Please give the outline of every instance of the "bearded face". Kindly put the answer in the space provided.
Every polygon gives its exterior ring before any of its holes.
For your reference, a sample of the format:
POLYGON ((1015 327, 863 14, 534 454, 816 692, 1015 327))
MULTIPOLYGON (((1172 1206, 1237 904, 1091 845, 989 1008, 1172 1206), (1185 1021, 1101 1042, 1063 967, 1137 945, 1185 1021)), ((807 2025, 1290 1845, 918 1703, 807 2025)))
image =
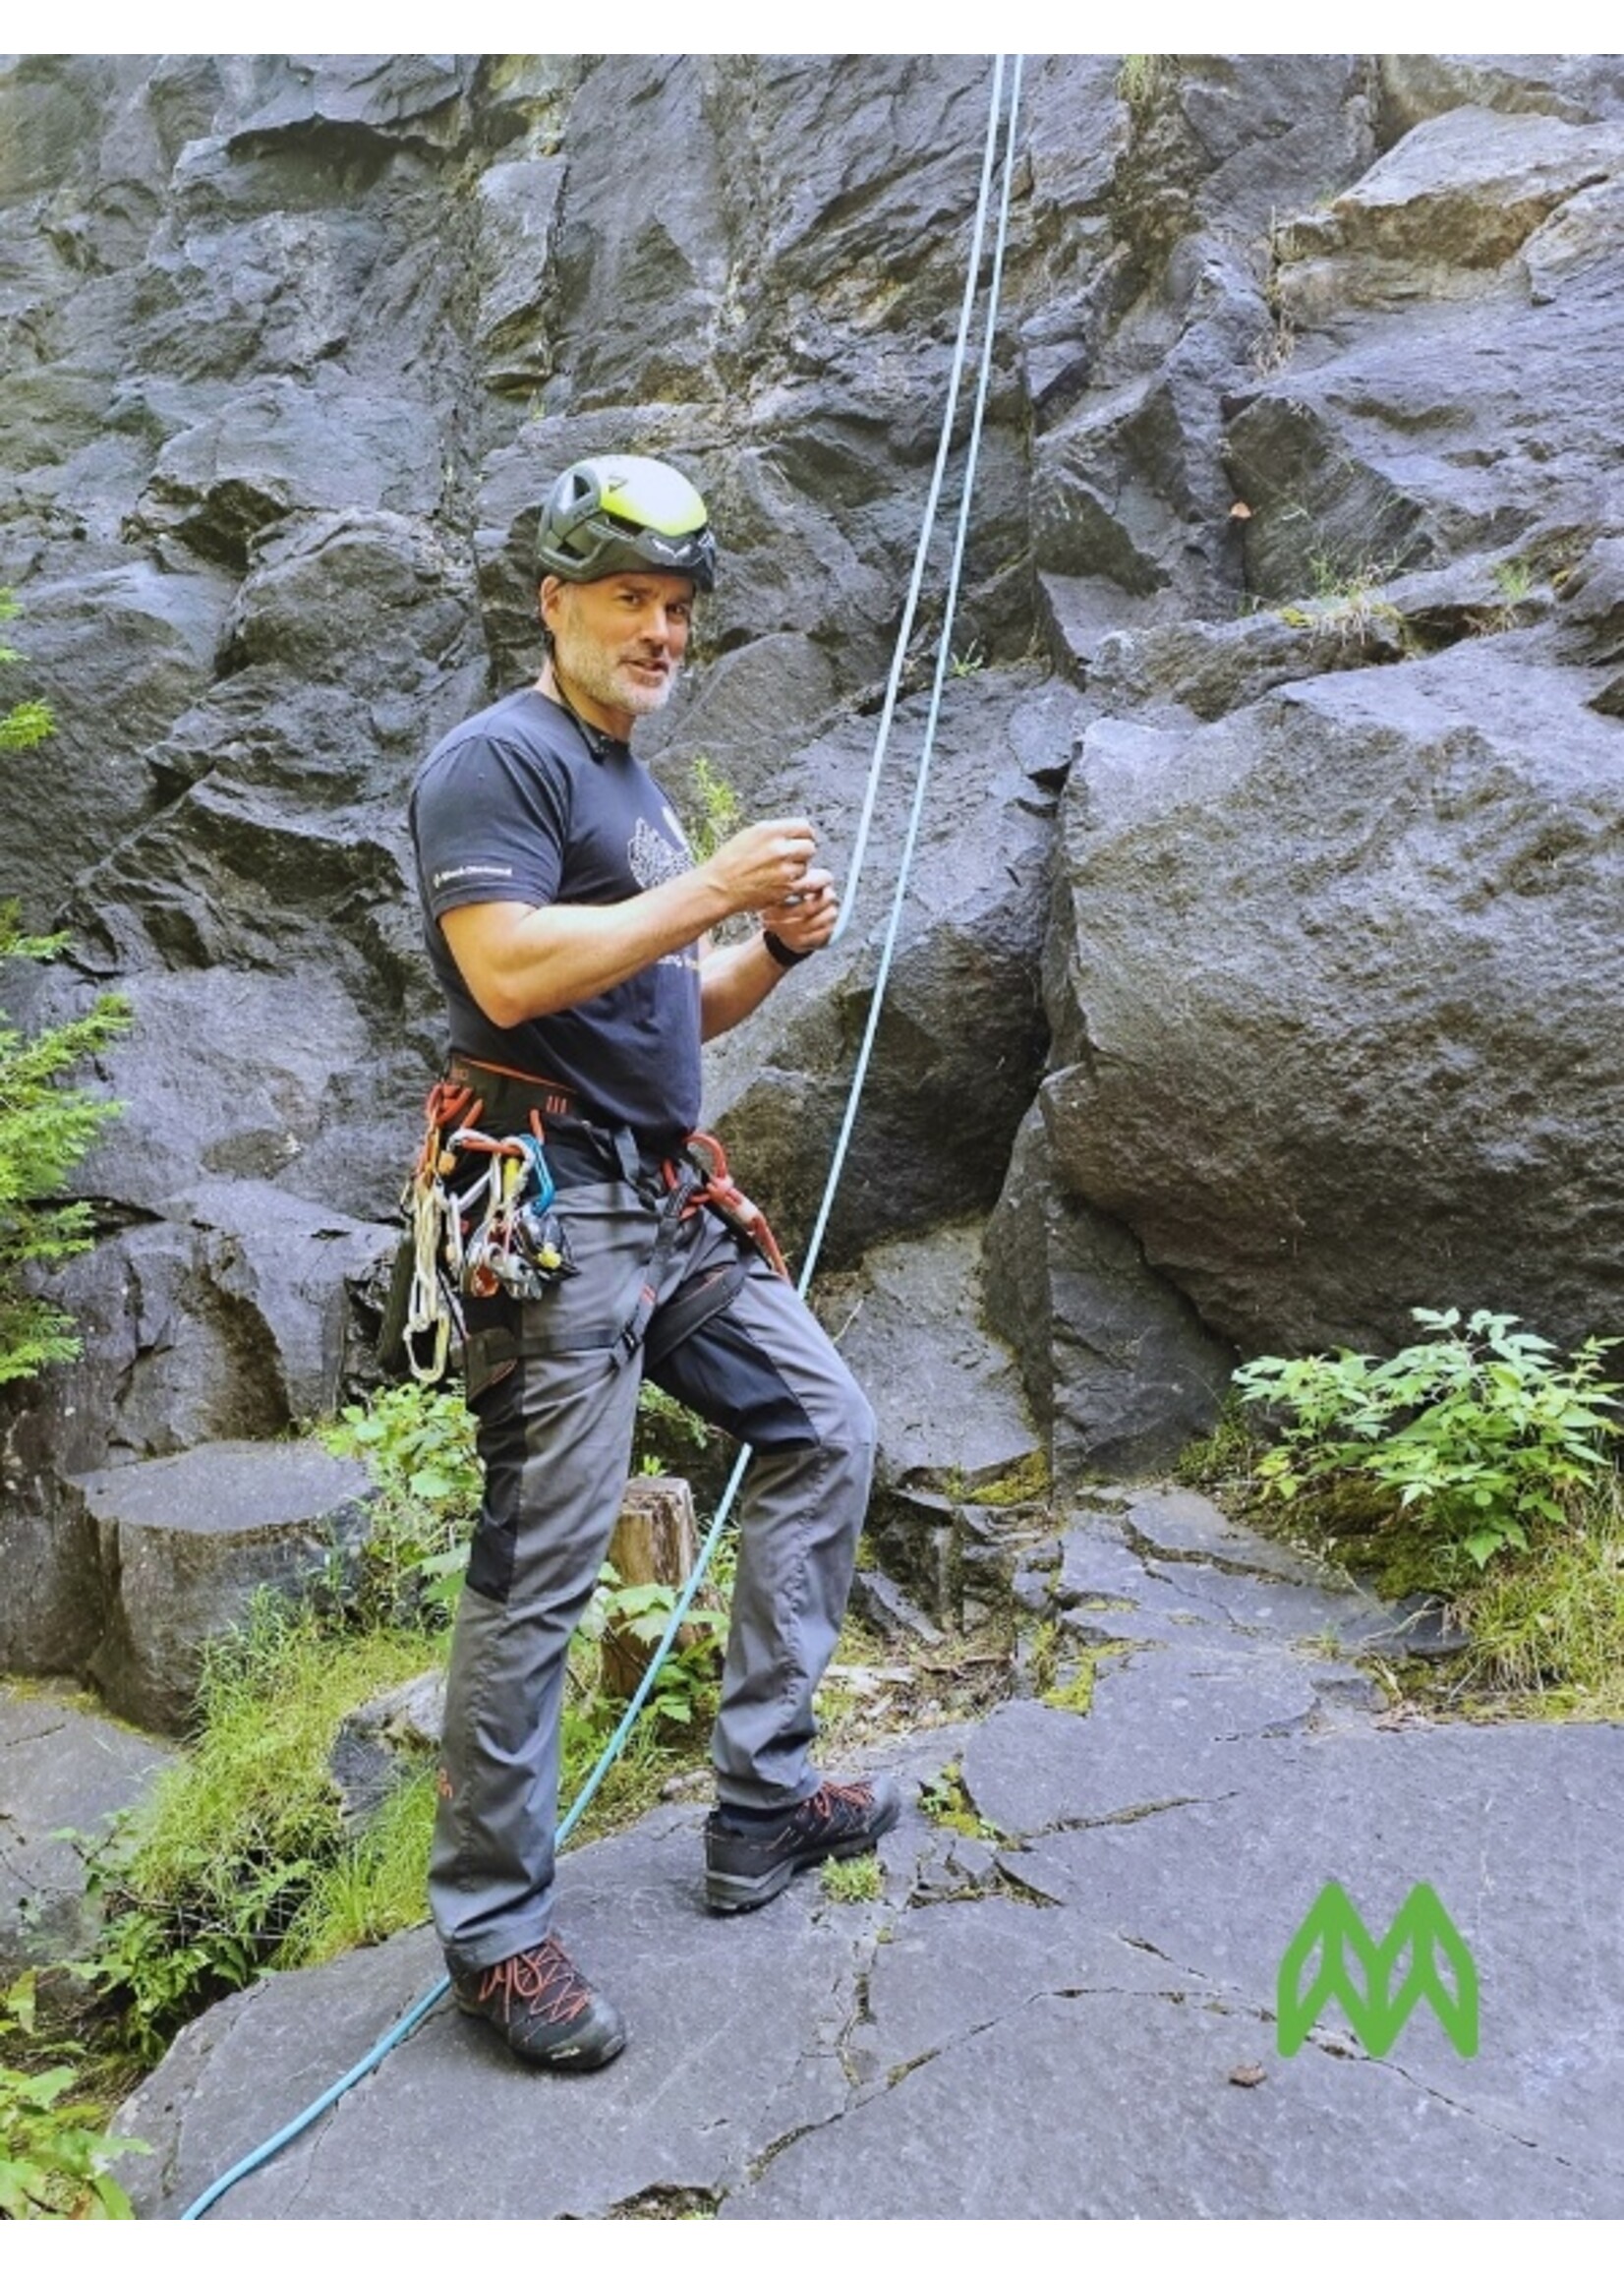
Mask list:
POLYGON ((576 586, 548 579, 543 588, 543 612, 552 638, 552 664, 564 693, 630 721, 662 709, 673 690, 689 637, 694 587, 688 578, 652 573, 616 575, 576 586))

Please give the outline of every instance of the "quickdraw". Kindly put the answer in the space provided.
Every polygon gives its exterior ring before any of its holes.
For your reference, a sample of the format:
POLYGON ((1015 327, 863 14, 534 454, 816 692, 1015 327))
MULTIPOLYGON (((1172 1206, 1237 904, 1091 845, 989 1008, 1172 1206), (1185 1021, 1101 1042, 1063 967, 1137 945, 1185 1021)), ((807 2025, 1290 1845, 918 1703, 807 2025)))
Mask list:
POLYGON ((442 1133, 457 1121, 476 1122, 484 1106, 465 1086, 440 1081, 430 1090, 425 1104, 425 1133, 416 1163, 400 1198, 409 1226, 411 1272, 403 1331, 404 1358, 413 1377, 424 1384, 437 1382, 445 1373, 453 1325, 462 1329, 455 1285, 460 1274, 460 1220, 443 1182, 456 1163, 445 1147, 442 1133))

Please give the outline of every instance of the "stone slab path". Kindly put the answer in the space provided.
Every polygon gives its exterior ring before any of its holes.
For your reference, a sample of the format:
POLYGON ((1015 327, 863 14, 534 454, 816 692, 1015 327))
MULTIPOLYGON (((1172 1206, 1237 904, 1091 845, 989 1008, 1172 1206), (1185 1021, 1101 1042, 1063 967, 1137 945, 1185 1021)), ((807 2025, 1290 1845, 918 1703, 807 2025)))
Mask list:
POLYGON ((86 1874, 79 1843, 62 1836, 70 1831, 91 1840, 104 1830, 107 1818, 138 1803, 150 1779, 176 1757, 172 1750, 90 1710, 71 1683, 0 1681, 0 1984, 29 1969, 86 1956, 94 1935, 95 1913, 86 1895, 86 1874))
MULTIPOLYGON (((331 2115, 222 2199, 213 2219, 664 2217, 686 2210, 732 2218, 1624 2216, 1623 1726, 1437 1725, 1384 1713, 1384 1696, 1339 1652, 1403 1648, 1391 1612, 1233 1526, 1196 1494, 1121 1493, 1084 1513, 1021 1574, 1020 1593, 1077 1642, 1130 1641, 1099 1663, 1091 1711, 1015 1698, 977 1723, 923 1733, 889 1754, 912 1804, 884 1847, 885 1892, 868 1903, 833 1902, 811 1873, 761 1913, 716 1920, 700 1905, 700 1808, 675 1806, 563 1860, 559 1931, 628 2013, 631 2046, 608 2071, 564 2079, 519 2071, 488 2031, 441 2008, 331 2115), (1334 2003, 1294 2056, 1276 2046, 1277 1978, 1283 1952, 1322 1887, 1340 1881, 1378 1941, 1414 1884, 1433 1887, 1473 1954, 1480 1989, 1480 2047, 1465 2057, 1423 2001, 1384 2058, 1369 2058, 1334 2003), (956 1766, 957 1827, 917 1805, 956 1766)), ((123 2172, 145 2216, 171 2216, 359 2057, 438 1974, 434 1940, 423 1930, 309 1974, 268 1978, 190 2028, 117 2120, 157 2151, 123 2172)))

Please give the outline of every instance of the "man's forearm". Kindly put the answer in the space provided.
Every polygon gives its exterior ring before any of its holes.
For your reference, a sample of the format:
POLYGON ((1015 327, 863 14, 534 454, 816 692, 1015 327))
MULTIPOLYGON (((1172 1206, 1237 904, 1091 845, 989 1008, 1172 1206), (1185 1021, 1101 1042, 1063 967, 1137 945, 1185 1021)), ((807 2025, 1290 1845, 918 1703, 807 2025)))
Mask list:
POLYGON ((500 1027, 547 1016, 604 993, 667 955, 688 951, 725 910, 701 871, 696 869, 618 904, 600 905, 556 904, 538 908, 515 903, 487 903, 448 911, 440 921, 447 941, 482 1012, 500 1027))
POLYGON ((708 1041, 730 1029, 756 1010, 784 975, 784 968, 772 958, 758 933, 748 941, 710 952, 701 965, 702 1039, 708 1041))

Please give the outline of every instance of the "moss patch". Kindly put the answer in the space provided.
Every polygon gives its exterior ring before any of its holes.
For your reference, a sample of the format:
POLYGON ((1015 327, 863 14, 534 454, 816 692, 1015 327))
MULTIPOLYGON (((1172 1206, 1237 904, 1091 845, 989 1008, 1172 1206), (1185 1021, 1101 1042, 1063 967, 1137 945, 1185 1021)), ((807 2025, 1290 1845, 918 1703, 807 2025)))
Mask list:
POLYGON ((1091 1654, 1081 1662, 1069 1682, 1043 1692, 1042 1703, 1050 1707, 1085 1716, 1091 1711, 1096 1677, 1096 1666, 1091 1654))
POLYGON ((923 1813, 939 1828, 995 1844, 1003 1838, 1002 1833, 975 1810, 963 1780, 960 1765, 955 1762, 942 1769, 922 1787, 919 1805, 923 1813))
POLYGON ((823 1865, 820 1877, 824 1894, 834 1902, 854 1903, 877 1899, 884 1892, 884 1870, 877 1854, 870 1853, 846 1858, 832 1858, 823 1865))
POLYGON ((1001 1477, 979 1486, 961 1495, 968 1505, 1004 1507, 1046 1499, 1049 1493, 1051 1482, 1047 1459, 1041 1451, 1034 1450, 1001 1477))

